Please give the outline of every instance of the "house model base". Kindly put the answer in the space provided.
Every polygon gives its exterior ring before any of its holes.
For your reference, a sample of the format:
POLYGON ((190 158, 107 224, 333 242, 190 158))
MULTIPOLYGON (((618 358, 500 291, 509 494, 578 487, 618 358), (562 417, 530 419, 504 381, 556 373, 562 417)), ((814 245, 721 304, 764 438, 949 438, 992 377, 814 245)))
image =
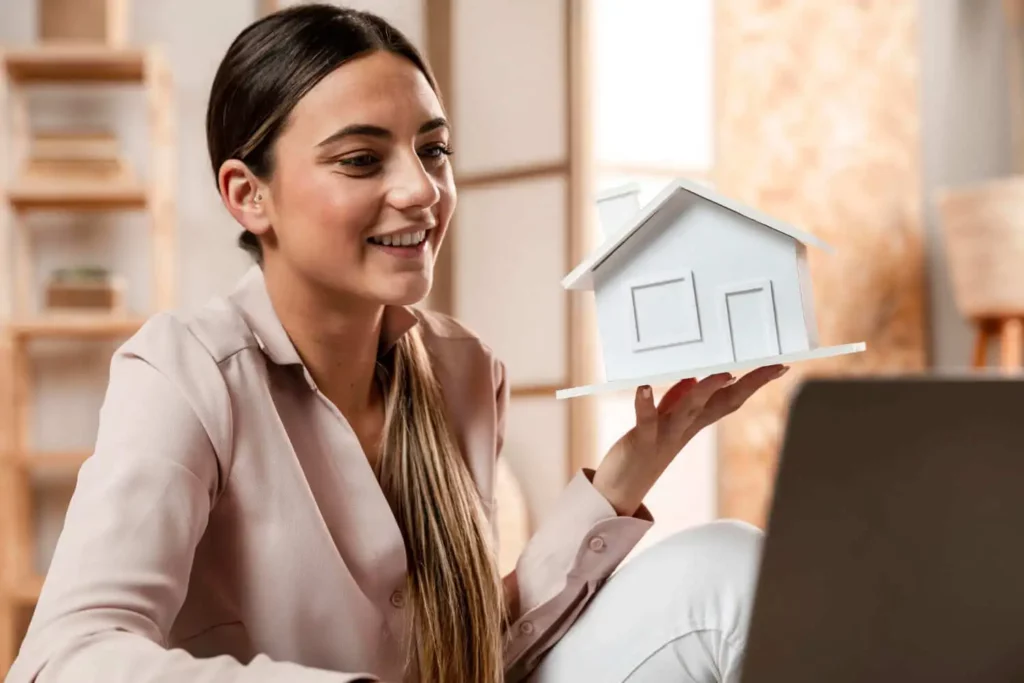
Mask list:
POLYGON ((832 248, 821 239, 691 181, 677 178, 642 208, 638 199, 639 186, 629 185, 602 193, 596 200, 604 238, 603 243, 561 281, 564 289, 590 292, 595 297, 605 382, 556 391, 559 399, 652 384, 659 385, 686 378, 863 352, 867 346, 862 342, 823 346, 819 340, 807 252, 812 247, 831 254, 832 248))
POLYGON ((711 375, 726 372, 734 373, 774 364, 788 364, 861 352, 866 349, 866 344, 861 342, 850 344, 819 348, 808 351, 797 352, 771 357, 682 370, 674 372, 615 380, 592 385, 569 388, 556 391, 556 399, 565 399, 602 393, 633 389, 640 386, 649 385, 653 387, 666 386, 687 378, 701 378, 711 375))

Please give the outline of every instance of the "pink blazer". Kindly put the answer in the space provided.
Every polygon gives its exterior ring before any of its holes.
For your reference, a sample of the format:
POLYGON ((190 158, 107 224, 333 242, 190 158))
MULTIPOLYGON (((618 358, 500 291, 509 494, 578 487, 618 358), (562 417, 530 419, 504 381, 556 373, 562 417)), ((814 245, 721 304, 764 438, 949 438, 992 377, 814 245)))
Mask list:
MULTIPOLYGON (((402 681, 405 554, 399 527, 355 436, 338 410, 318 391, 271 306, 260 269, 254 266, 231 295, 214 301, 193 315, 158 313, 114 355, 94 454, 84 463, 31 625, 7 681, 137 683, 402 681)), ((646 508, 632 517, 618 517, 584 472, 577 473, 516 564, 521 606, 507 635, 506 658, 510 681, 524 679, 653 522, 646 508)), ((386 311, 383 349, 416 324, 433 356, 460 445, 493 521, 494 463, 501 449, 508 388, 503 365, 478 338, 448 317, 397 306, 386 311)))

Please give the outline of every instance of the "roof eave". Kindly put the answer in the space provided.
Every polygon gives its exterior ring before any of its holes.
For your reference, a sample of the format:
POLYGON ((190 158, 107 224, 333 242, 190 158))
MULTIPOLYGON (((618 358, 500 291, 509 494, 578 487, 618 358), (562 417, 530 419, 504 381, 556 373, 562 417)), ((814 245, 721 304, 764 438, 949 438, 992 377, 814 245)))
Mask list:
POLYGON ((561 286, 566 290, 588 290, 593 288, 592 269, 586 260, 561 280, 561 286))
MULTIPOLYGON (((636 230, 654 214, 661 210, 669 197, 677 191, 683 190, 726 208, 731 208, 732 201, 720 195, 715 191, 679 178, 666 185, 622 230, 618 236, 609 239, 596 249, 594 253, 579 263, 576 268, 562 279, 561 284, 564 290, 593 290, 593 273, 604 262, 604 258, 594 258, 603 253, 607 245, 618 241, 622 234, 627 234, 622 243, 631 239, 636 230)), ((773 229, 803 244, 817 248, 830 255, 836 252, 835 248, 817 236, 798 229, 791 225, 775 219, 752 207, 745 207, 749 213, 738 212, 747 218, 769 229, 773 229)))

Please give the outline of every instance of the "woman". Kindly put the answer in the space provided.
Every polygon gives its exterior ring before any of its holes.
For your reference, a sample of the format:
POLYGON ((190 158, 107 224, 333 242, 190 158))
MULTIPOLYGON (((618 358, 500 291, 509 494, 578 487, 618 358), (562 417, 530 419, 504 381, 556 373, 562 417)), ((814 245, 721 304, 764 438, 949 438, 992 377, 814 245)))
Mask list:
POLYGON ((258 261, 232 294, 193 315, 157 314, 115 354, 94 455, 84 464, 34 617, 8 681, 135 683, 163 681, 434 681, 466 683, 525 679, 548 681, 710 681, 735 677, 758 538, 745 526, 717 523, 662 542, 601 586, 653 521, 641 501, 673 457, 698 430, 735 408, 784 368, 763 368, 735 382, 728 375, 679 383, 656 405, 647 386, 636 393, 637 425, 618 442, 596 470, 577 474, 508 577, 498 576, 492 547, 493 465, 501 446, 509 386, 503 366, 475 336, 450 318, 409 308, 428 294, 434 261, 455 206, 449 127, 430 70, 401 33, 371 14, 318 5, 301 5, 256 22, 235 39, 215 76, 207 116, 209 152, 223 204, 244 229, 240 242, 258 261))

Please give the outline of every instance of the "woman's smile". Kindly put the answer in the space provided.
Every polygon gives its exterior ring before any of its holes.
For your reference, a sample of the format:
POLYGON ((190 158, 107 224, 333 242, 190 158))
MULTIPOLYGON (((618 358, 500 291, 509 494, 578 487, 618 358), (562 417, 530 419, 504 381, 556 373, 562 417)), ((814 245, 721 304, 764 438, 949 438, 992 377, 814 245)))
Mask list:
POLYGON ((369 237, 367 241, 375 250, 399 258, 422 258, 428 248, 433 229, 420 226, 383 233, 369 237))

